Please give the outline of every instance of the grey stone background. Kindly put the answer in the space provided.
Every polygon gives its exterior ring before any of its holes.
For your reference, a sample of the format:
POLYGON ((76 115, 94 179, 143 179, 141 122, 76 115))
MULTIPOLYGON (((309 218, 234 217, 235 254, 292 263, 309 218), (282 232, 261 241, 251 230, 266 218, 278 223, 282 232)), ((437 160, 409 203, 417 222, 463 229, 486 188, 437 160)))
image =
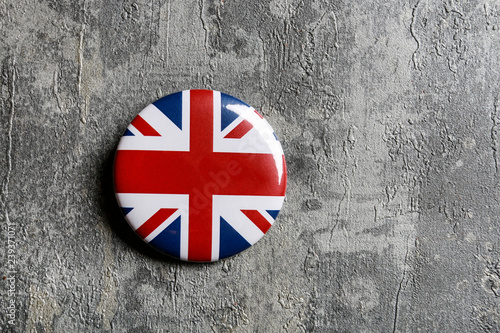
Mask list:
POLYGON ((500 332, 500 242, 498 229, 500 190, 500 1, 492 0, 326 1, 322 0, 212 1, 0 0, 0 152, 1 200, 0 325, 5 332, 500 332), (224 90, 262 111, 281 139, 287 159, 289 175, 287 199, 276 225, 259 243, 235 257, 212 264, 186 264, 160 256, 137 239, 122 218, 112 195, 111 171, 114 149, 126 126, 142 108, 163 95, 191 87, 224 90))

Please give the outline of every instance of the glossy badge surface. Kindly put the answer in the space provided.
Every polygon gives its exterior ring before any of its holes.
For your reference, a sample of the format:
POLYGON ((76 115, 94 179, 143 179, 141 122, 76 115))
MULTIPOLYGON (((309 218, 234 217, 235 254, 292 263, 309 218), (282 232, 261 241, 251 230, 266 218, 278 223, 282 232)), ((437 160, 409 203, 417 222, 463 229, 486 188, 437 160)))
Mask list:
POLYGON ((236 98, 217 91, 205 90, 188 90, 166 96, 148 106, 138 114, 128 127, 118 145, 114 165, 114 183, 117 200, 129 224, 141 238, 159 251, 182 260, 201 262, 214 261, 234 255, 256 243, 268 230, 274 222, 282 206, 285 194, 287 174, 285 160, 281 146, 273 130, 257 111, 236 98))

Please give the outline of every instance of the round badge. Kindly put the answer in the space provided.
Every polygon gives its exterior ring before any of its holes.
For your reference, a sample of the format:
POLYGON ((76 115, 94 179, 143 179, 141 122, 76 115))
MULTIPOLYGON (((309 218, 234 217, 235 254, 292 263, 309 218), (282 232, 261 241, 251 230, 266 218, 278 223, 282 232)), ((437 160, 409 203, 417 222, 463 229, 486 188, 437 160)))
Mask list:
POLYGON ((117 147, 114 168, 114 182, 116 197, 128 223, 143 240, 159 251, 182 260, 201 262, 214 261, 234 255, 256 243, 272 226, 284 201, 287 175, 285 160, 281 146, 272 128, 256 110, 232 96, 213 90, 187 90, 166 96, 151 104, 138 114, 127 128, 117 147))

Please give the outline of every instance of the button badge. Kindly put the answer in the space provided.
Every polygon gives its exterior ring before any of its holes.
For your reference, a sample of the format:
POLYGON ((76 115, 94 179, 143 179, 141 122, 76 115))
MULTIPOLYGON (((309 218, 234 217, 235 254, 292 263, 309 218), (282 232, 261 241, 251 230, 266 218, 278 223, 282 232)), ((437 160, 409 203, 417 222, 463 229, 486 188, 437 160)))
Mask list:
POLYGON ((114 182, 116 197, 128 223, 143 240, 159 251, 182 260, 198 262, 214 261, 234 255, 256 243, 272 226, 283 204, 286 187, 287 174, 285 160, 281 145, 271 127, 256 110, 232 96, 213 90, 187 90, 166 96, 149 105, 136 116, 127 128, 117 147, 114 168, 114 182))

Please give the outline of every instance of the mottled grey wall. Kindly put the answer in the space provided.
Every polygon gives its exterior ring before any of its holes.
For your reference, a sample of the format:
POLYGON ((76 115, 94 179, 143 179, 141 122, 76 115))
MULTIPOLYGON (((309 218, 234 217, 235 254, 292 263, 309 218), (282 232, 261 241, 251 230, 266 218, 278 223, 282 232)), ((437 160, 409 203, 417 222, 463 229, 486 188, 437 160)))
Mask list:
POLYGON ((1 201, 0 324, 6 332, 336 332, 500 332, 500 243, 498 226, 500 211, 500 4, 497 0, 383 0, 338 1, 274 0, 270 1, 116 0, 0 0, 0 151, 1 201), (263 113, 281 138, 290 171, 287 199, 276 225, 257 245, 235 257, 212 264, 188 264, 161 257, 136 238, 119 213, 110 184, 113 151, 126 126, 143 107, 163 95, 190 87, 222 90, 247 102, 263 113))

